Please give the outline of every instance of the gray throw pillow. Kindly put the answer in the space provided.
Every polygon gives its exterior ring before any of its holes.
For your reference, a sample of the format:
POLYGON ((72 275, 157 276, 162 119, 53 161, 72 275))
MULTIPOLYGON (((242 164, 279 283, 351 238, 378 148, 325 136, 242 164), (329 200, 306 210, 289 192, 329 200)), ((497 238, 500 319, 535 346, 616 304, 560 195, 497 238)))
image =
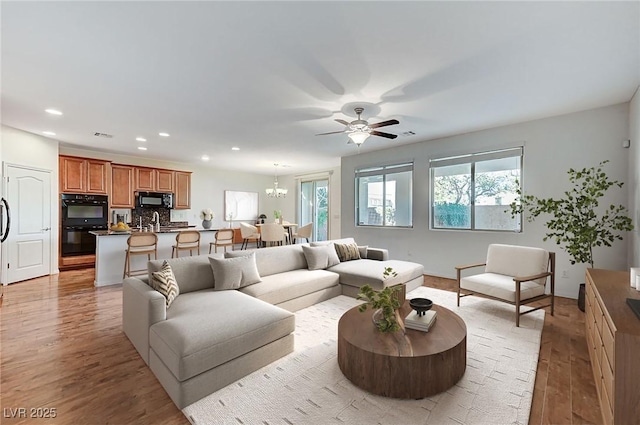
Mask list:
POLYGON ((225 290, 236 289, 260 282, 261 280, 256 263, 255 254, 253 252, 245 256, 230 258, 216 258, 210 257, 209 260, 213 271, 215 284, 214 290, 225 290))
POLYGON ((337 253, 333 242, 313 242, 309 245, 312 247, 325 246, 329 246, 330 248, 328 251, 329 258, 327 267, 331 267, 340 263, 340 260, 337 253))
POLYGON ((179 288, 171 267, 165 259, 160 270, 152 273, 152 278, 150 283, 152 288, 164 295, 166 299, 166 305, 168 309, 174 300, 179 294, 179 288))
POLYGON ((368 256, 368 246, 358 246, 359 254, 360 258, 362 259, 366 259, 368 256))
POLYGON ((334 265, 339 264, 339 261, 331 264, 331 258, 330 254, 332 250, 335 254, 335 250, 332 245, 324 245, 312 247, 303 245, 302 247, 303 251, 309 270, 316 270, 325 269, 334 265))

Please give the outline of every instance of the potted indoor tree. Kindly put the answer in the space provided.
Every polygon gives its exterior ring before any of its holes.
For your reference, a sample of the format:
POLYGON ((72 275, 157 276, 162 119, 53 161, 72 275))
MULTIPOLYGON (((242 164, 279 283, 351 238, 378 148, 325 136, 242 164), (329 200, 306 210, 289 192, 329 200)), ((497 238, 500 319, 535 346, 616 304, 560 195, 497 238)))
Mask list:
POLYGON ((569 180, 573 185, 572 189, 564 192, 564 197, 559 199, 541 198, 531 195, 523 195, 519 188, 517 192, 520 198, 510 204, 512 218, 519 214, 528 213, 527 220, 532 223, 540 214, 548 214, 552 216, 545 224, 548 230, 543 240, 552 239, 569 254, 571 264, 588 263, 593 269, 594 265, 593 248, 600 246, 610 246, 614 241, 623 239, 621 232, 633 230, 632 220, 627 215, 627 208, 621 205, 600 206, 600 200, 612 186, 623 187, 623 182, 611 181, 602 168, 609 160, 604 160, 597 166, 580 170, 569 169, 569 180))
MULTIPOLYGON (((525 195, 518 189, 519 198, 510 204, 511 216, 527 213, 527 221, 532 222, 543 213, 551 216, 545 224, 548 230, 543 240, 552 239, 569 254, 571 264, 586 263, 594 267, 593 248, 601 246, 611 246, 615 240, 622 240, 622 232, 633 230, 632 220, 627 215, 627 208, 621 205, 600 205, 601 199, 612 186, 623 187, 623 182, 610 180, 602 168, 610 161, 606 160, 594 167, 577 170, 571 168, 568 172, 572 189, 565 191, 563 198, 541 198, 531 195, 525 195)), ((579 306, 584 310, 580 303, 579 296, 579 306)))

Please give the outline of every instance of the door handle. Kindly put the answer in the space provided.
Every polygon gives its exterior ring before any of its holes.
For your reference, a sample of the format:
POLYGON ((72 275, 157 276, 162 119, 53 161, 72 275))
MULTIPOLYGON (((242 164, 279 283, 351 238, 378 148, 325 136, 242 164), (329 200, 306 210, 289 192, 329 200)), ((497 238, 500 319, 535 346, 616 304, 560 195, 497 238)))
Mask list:
POLYGON ((52 228, 46 227, 48 228, 40 229, 43 231, 48 231, 52 228))

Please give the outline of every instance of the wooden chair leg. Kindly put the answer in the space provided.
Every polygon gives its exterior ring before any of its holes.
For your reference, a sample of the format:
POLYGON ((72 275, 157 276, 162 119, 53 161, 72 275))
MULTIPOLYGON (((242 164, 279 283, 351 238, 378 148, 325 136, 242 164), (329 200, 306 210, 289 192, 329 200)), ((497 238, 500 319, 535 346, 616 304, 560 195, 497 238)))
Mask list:
POLYGON ((457 270, 457 306, 460 307, 460 287, 461 271, 459 270, 457 270))
POLYGON ((125 261, 123 275, 123 281, 127 275, 128 271, 129 259, 129 255, 128 251, 125 255, 125 261))
POLYGON ((516 319, 516 327, 519 327, 520 317, 520 301, 521 303, 520 296, 521 282, 517 281, 515 281, 516 287, 515 299, 516 319))

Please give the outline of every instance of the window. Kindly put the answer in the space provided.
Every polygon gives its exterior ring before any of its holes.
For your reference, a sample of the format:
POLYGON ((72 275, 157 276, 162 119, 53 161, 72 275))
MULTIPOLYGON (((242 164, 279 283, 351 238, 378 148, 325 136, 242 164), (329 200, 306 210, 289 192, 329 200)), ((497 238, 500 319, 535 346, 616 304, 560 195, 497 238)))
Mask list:
POLYGON ((364 226, 412 227, 412 196, 413 162, 400 164, 376 167, 356 170, 356 219, 357 225, 364 226))
POLYGON ((501 231, 521 231, 521 217, 511 218, 508 205, 517 198, 518 183, 521 179, 523 147, 444 158, 430 160, 431 182, 431 228, 438 229, 494 230, 501 231))

